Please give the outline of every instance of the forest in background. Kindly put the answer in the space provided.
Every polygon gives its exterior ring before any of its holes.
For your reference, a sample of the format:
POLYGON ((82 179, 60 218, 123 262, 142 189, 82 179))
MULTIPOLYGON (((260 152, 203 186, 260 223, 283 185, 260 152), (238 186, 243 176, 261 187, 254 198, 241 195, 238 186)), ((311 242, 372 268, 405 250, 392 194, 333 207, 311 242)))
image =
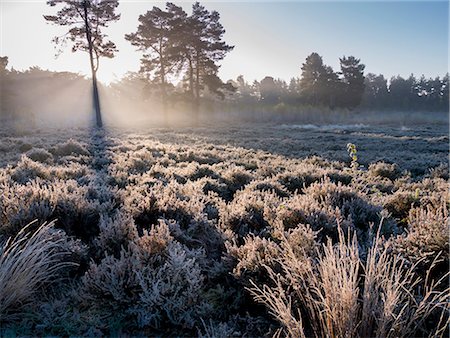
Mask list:
MULTIPOLYGON (((391 114, 410 112, 448 112, 449 92, 449 76, 430 78, 411 76, 405 79, 400 76, 394 77, 388 81, 383 75, 361 74, 362 83, 357 96, 349 94, 351 86, 340 73, 332 72, 336 81, 333 85, 335 89, 330 89, 328 81, 313 79, 309 75, 315 73, 308 60, 303 64, 301 77, 293 77, 289 82, 268 76, 261 80, 248 83, 243 76, 227 81, 228 88, 219 95, 213 93, 206 87, 201 90, 200 109, 206 118, 213 118, 218 116, 245 120, 258 119, 257 112, 264 112, 278 121, 283 121, 283 116, 288 113, 301 119, 303 111, 345 112, 354 111, 381 111, 391 114)), ((1 103, 0 118, 4 121, 26 121, 32 124, 38 121, 51 120, 57 122, 79 122, 91 118, 91 82, 86 76, 68 72, 56 72, 35 67, 22 71, 7 68, 7 58, 3 57, 0 67, 1 103)), ((100 84, 100 89, 104 113, 111 116, 114 121, 131 116, 155 121, 162 120, 163 105, 161 101, 160 89, 139 72, 130 72, 123 78, 108 85, 100 84)), ((192 101, 181 82, 170 86, 168 105, 168 112, 174 120, 188 120, 193 116, 192 101)), ((321 57, 314 53, 308 58, 317 57, 318 62, 313 67, 331 70, 321 62, 321 57)))
POLYGON ((340 70, 335 70, 324 63, 321 55, 313 52, 303 62, 299 61, 298 75, 294 74, 289 81, 268 76, 250 83, 242 75, 226 81, 218 76, 220 63, 234 47, 224 41, 225 29, 220 22, 220 14, 216 11, 210 11, 198 2, 193 4, 190 14, 172 3, 166 3, 165 7, 154 7, 138 17, 139 24, 135 32, 127 33, 123 36, 137 49, 136 58, 140 58, 141 68, 136 72, 129 72, 122 78, 108 85, 97 84, 96 74, 100 65, 100 58, 113 58, 118 51, 117 47, 102 30, 121 18, 116 12, 118 1, 101 2, 94 4, 88 1, 82 1, 76 4, 60 0, 49 0, 49 6, 64 5, 55 15, 44 15, 45 21, 69 28, 65 35, 54 37, 52 41, 62 51, 67 44, 72 44, 72 52, 81 51, 89 53, 91 63, 92 81, 85 76, 68 72, 55 72, 35 66, 21 72, 8 65, 8 56, 0 57, 0 119, 8 121, 26 121, 32 124, 44 121, 74 123, 92 119, 92 107, 100 118, 100 101, 104 117, 111 122, 127 123, 131 120, 159 122, 172 125, 178 122, 197 122, 200 115, 203 121, 221 119, 254 121, 265 120, 287 121, 300 120, 306 115, 358 111, 391 112, 448 112, 449 92, 449 74, 434 78, 418 77, 412 74, 407 78, 397 76, 387 79, 381 74, 365 73, 365 65, 356 56, 340 57, 340 70))

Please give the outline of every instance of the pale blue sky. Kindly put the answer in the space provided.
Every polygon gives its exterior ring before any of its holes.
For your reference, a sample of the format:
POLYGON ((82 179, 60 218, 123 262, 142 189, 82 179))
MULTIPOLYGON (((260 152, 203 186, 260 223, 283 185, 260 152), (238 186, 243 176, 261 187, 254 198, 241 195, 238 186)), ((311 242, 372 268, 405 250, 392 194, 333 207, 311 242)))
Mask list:
MULTIPOLYGON (((395 75, 407 76, 411 73, 433 76, 443 75, 448 69, 449 19, 449 6, 447 1, 379 2, 359 1, 309 2, 301 1, 279 2, 226 2, 204 1, 206 8, 218 10, 221 15, 221 20, 226 30, 225 40, 236 47, 221 64, 220 75, 224 81, 242 74, 250 81, 269 75, 285 79, 300 75, 300 67, 306 56, 315 51, 322 55, 326 64, 338 69, 340 56, 353 55, 361 59, 366 65, 366 71, 384 74, 388 78, 395 75)), ((88 59, 84 53, 73 54, 68 50, 57 59, 54 58, 55 51, 50 39, 62 31, 46 22, 41 15, 54 13, 55 9, 46 5, 44 1, 14 1, 0 0, 1 9, 0 54, 10 57, 10 65, 17 69, 25 69, 35 64, 45 69, 60 70, 88 73, 88 59)), ((101 80, 108 81, 121 76, 127 71, 137 71, 140 56, 124 38, 124 34, 136 30, 138 16, 155 6, 164 6, 164 2, 142 1, 121 1, 119 7, 122 17, 120 21, 112 25, 108 32, 120 49, 115 59, 102 61, 98 75, 101 80)), ((176 2, 189 11, 192 1, 176 2)))

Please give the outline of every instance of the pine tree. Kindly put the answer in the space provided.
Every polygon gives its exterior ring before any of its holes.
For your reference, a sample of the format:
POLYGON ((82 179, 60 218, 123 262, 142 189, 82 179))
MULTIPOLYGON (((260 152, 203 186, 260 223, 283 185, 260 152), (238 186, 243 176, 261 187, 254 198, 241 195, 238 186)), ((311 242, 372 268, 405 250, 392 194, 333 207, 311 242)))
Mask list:
POLYGON ((327 105, 333 107, 336 102, 336 94, 338 89, 339 81, 338 77, 331 67, 324 65, 322 58, 318 53, 312 53, 307 57, 305 62, 302 66, 302 73, 300 81, 300 88, 302 99, 306 102, 315 105, 327 105))
POLYGON ((364 91, 365 86, 364 81, 364 73, 365 65, 360 63, 360 59, 358 59, 353 56, 340 58, 341 73, 343 77, 343 81, 344 85, 343 90, 342 97, 344 105, 351 108, 358 106, 361 102, 364 91))
POLYGON ((125 38, 144 53, 141 62, 141 68, 140 72, 150 77, 151 81, 159 85, 165 118, 167 124, 167 119, 168 77, 179 73, 182 67, 182 59, 179 52, 181 42, 179 38, 186 20, 187 15, 182 8, 167 2, 165 11, 156 7, 139 17, 139 25, 136 32, 125 35, 125 38))
POLYGON ((192 14, 187 18, 185 26, 184 33, 179 35, 181 42, 180 46, 184 46, 180 51, 186 60, 188 73, 187 72, 188 91, 192 99, 194 110, 197 116, 199 110, 201 90, 206 86, 213 92, 217 93, 224 87, 218 83, 221 83, 217 75, 219 67, 218 62, 224 59, 227 53, 231 51, 234 47, 226 44, 222 39, 225 31, 219 20, 221 15, 216 11, 210 12, 203 6, 196 2, 192 8, 192 14))
POLYGON ((44 15, 45 20, 56 25, 65 26, 69 28, 68 32, 62 36, 53 37, 53 42, 58 45, 64 45, 69 41, 72 45, 72 52, 84 51, 89 53, 93 87, 93 99, 97 126, 102 127, 102 121, 97 81, 97 73, 99 66, 99 61, 100 57, 112 58, 117 50, 116 46, 112 41, 107 40, 107 36, 101 29, 108 27, 109 23, 120 19, 120 14, 116 14, 115 11, 118 5, 118 0, 83 0, 79 1, 63 0, 50 0, 46 3, 51 6, 64 5, 55 15, 44 15))

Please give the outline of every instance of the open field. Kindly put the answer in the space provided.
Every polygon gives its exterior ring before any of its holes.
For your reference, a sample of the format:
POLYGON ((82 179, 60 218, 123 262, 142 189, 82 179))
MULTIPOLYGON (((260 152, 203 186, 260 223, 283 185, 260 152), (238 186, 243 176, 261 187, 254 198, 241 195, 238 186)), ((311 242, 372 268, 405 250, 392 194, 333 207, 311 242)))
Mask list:
POLYGON ((261 124, 192 128, 134 130, 60 129, 13 132, 9 130, 0 130, 0 280, 0 335, 102 335, 203 336, 208 337, 289 335, 407 337, 443 334, 448 315, 448 247, 448 124, 423 123, 419 125, 304 125, 261 124), (357 145, 357 163, 352 165, 347 149, 348 142, 357 145))

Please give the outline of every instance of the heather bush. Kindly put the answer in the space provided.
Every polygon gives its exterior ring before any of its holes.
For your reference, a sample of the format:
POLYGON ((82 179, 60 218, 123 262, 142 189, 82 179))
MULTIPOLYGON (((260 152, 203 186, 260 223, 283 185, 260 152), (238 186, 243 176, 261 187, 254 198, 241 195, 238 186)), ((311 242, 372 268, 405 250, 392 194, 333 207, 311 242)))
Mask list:
POLYGON ((14 237, 26 225, 36 219, 45 220, 49 219, 53 211, 51 201, 50 192, 43 188, 40 182, 35 181, 26 185, 12 184, 0 184, 0 193, 2 197, 0 200, 0 234, 9 237, 14 237))
POLYGON ((21 159, 17 165, 11 172, 11 178, 16 182, 20 184, 25 184, 37 178, 46 179, 50 179, 50 174, 48 169, 42 164, 34 161, 23 155, 21 159))
POLYGON ((395 193, 389 196, 385 199, 384 207, 397 221, 400 225, 406 225, 407 219, 409 212, 413 207, 418 205, 419 201, 419 197, 417 193, 415 193, 408 191, 396 191, 395 193))
POLYGON ((61 143, 50 149, 50 152, 57 156, 82 155, 89 155, 89 151, 87 149, 85 145, 73 139, 69 139, 68 141, 61 143))
POLYGON ((220 214, 219 225, 224 230, 228 229, 232 230, 236 237, 240 241, 249 234, 261 236, 270 233, 270 222, 276 216, 272 211, 280 202, 279 197, 273 193, 263 193, 259 191, 254 191, 244 190, 236 193, 235 197, 230 203, 225 206, 225 210, 220 214))
POLYGON ((41 148, 36 148, 29 150, 26 154, 26 156, 36 162, 47 163, 52 163, 53 161, 53 155, 46 150, 41 148))
POLYGON ((224 172, 222 176, 227 186, 229 192, 229 196, 232 197, 234 193, 242 188, 253 180, 253 176, 245 170, 238 166, 234 166, 229 168, 228 170, 224 172))
POLYGON ((374 176, 382 177, 387 178, 393 181, 401 175, 400 169, 399 169, 398 165, 381 162, 376 162, 378 163, 373 163, 369 165, 369 173, 374 176))
POLYGON ((449 255, 449 226, 450 222, 447 205, 443 204, 436 208, 429 206, 425 208, 415 208, 410 210, 407 220, 408 227, 406 232, 403 236, 399 236, 393 239, 394 246, 394 250, 400 253, 415 263, 420 262, 421 264, 430 265, 436 258, 441 257, 448 267, 449 255))
POLYGON ((288 191, 293 192, 302 192, 305 188, 309 187, 313 183, 319 181, 321 177, 316 173, 293 173, 295 174, 289 173, 278 174, 278 180, 288 191))
POLYGON ((209 304, 200 296, 205 292, 204 285, 204 277, 198 261, 203 259, 204 253, 200 250, 192 250, 174 240, 166 223, 162 221, 148 232, 130 242, 129 249, 122 249, 118 258, 106 254, 99 264, 92 263, 86 274, 82 279, 82 285, 79 294, 81 306, 86 306, 94 316, 96 321, 91 324, 105 331, 113 321, 129 329, 135 327, 141 328, 146 327, 161 331, 177 328, 187 328, 192 329, 200 323, 201 316, 206 315, 210 309, 209 304))
POLYGON ((22 152, 26 152, 32 149, 34 147, 30 144, 25 142, 21 142, 19 145, 19 151, 22 152))
POLYGON ((247 276, 253 276, 253 278, 257 278, 263 272, 264 266, 273 264, 279 255, 280 248, 276 243, 268 239, 252 236, 248 236, 244 238, 244 243, 239 246, 235 244, 227 244, 227 250, 229 255, 237 261, 236 267, 232 270, 234 275, 239 278, 244 274, 247 276))
POLYGON ((380 218, 381 206, 373 205, 369 202, 361 195, 350 187, 342 185, 341 183, 335 184, 327 179, 320 183, 321 184, 316 183, 311 186, 304 192, 322 205, 339 209, 343 217, 350 218, 356 228, 366 230, 370 224, 379 224, 380 218))
POLYGON ((133 218, 125 212, 117 211, 112 217, 104 216, 100 216, 99 228, 100 232, 96 239, 96 246, 104 253, 115 256, 116 258, 120 256, 122 248, 127 249, 130 243, 138 239, 138 231, 133 218))
POLYGON ((441 163, 440 165, 430 169, 430 174, 431 178, 441 178, 447 181, 449 180, 449 167, 448 163, 441 163))

